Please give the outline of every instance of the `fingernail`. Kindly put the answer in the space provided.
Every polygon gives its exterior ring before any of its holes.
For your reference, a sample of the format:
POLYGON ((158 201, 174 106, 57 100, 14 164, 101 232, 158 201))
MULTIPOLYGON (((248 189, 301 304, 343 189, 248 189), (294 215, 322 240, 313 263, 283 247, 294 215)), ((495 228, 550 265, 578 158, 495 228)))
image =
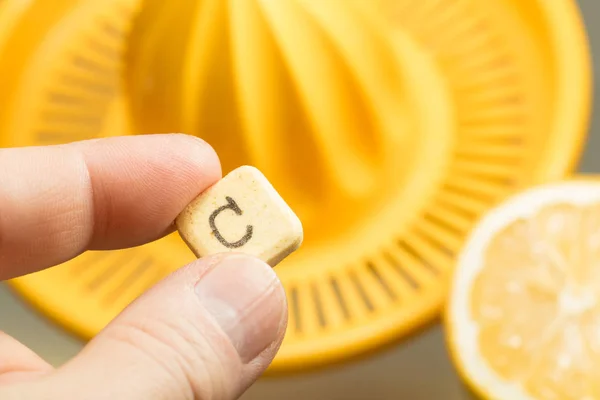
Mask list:
POLYGON ((196 286, 196 292, 204 306, 214 318, 221 328, 228 336, 244 363, 251 361, 277 340, 282 322, 285 315, 285 300, 283 290, 275 273, 267 264, 255 258, 241 255, 226 256, 206 274, 201 279, 196 286))

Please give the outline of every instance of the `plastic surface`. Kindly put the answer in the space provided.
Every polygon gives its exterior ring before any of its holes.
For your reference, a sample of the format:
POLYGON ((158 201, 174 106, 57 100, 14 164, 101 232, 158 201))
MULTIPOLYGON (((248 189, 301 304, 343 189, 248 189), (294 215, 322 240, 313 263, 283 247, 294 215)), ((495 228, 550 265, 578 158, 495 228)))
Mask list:
MULTIPOLYGON (((259 167, 304 222, 306 240, 300 250, 275 268, 287 289, 291 316, 286 339, 270 371, 288 371, 341 361, 378 348, 412 333, 438 315, 455 258, 467 233, 484 211, 518 189, 565 175, 577 159, 587 126, 590 98, 590 76, 587 44, 576 5, 570 1, 433 0, 321 1, 297 0, 232 2, 220 0, 187 1, 181 4, 147 0, 128 42, 126 38, 137 1, 58 1, 49 6, 40 0, 23 7, 19 1, 5 0, 0 17, 13 23, 0 24, 0 87, 7 88, 0 109, 0 146, 58 143, 115 134, 182 131, 204 137, 219 151, 226 172, 244 163, 259 167)), ((86 254, 61 266, 13 281, 13 285, 32 303, 66 327, 89 339, 143 290, 194 256, 175 234, 157 242, 125 251, 86 254)))

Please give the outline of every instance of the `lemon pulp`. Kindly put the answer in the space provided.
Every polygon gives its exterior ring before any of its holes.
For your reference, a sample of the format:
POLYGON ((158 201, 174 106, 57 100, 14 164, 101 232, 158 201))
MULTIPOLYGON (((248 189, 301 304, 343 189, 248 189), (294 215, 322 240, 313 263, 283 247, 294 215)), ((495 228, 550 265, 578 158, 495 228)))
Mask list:
POLYGON ((451 331, 453 351, 469 380, 490 398, 523 399, 600 399, 600 209, 600 183, 566 183, 535 189, 515 198, 491 213, 475 231, 459 265, 453 289, 448 323, 451 331))

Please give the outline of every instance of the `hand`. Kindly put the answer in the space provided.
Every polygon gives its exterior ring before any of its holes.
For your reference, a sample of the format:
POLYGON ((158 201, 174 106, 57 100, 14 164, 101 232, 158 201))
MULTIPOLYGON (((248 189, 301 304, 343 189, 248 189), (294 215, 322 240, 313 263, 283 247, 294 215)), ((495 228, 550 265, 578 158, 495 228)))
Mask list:
MULTIPOLYGON (((236 399, 252 384, 271 362, 282 340, 287 320, 287 310, 284 292, 275 274, 267 264, 247 256, 233 254, 208 257, 191 263, 167 277, 135 301, 89 343, 80 354, 56 370, 16 340, 0 333, 0 399, 121 400, 236 399)), ((0 281, 60 264, 88 250, 105 250, 137 246, 157 239, 174 230, 173 222, 177 215, 191 200, 221 177, 220 161, 210 146, 196 138, 183 135, 148 135, 91 140, 58 146, 0 149, 0 281)))

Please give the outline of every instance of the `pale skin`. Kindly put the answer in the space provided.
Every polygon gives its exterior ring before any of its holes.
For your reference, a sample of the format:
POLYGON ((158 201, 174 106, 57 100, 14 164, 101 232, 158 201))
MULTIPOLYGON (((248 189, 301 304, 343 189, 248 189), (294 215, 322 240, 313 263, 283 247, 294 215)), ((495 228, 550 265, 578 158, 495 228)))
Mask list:
MULTIPOLYGON (((177 270, 138 298, 88 344, 78 355, 61 367, 54 368, 14 338, 0 332, 0 400, 28 399, 145 400, 151 399, 180 400, 231 400, 239 398, 256 380, 272 361, 283 338, 287 321, 287 307, 283 289, 273 270, 261 260, 239 254, 209 256, 185 266, 172 266, 177 270)), ((173 134, 107 138, 58 146, 0 149, 0 281, 56 266, 88 250, 109 250, 137 246, 157 239, 173 231, 175 218, 197 195, 220 179, 222 173, 218 157, 208 144, 192 136, 173 134)))

